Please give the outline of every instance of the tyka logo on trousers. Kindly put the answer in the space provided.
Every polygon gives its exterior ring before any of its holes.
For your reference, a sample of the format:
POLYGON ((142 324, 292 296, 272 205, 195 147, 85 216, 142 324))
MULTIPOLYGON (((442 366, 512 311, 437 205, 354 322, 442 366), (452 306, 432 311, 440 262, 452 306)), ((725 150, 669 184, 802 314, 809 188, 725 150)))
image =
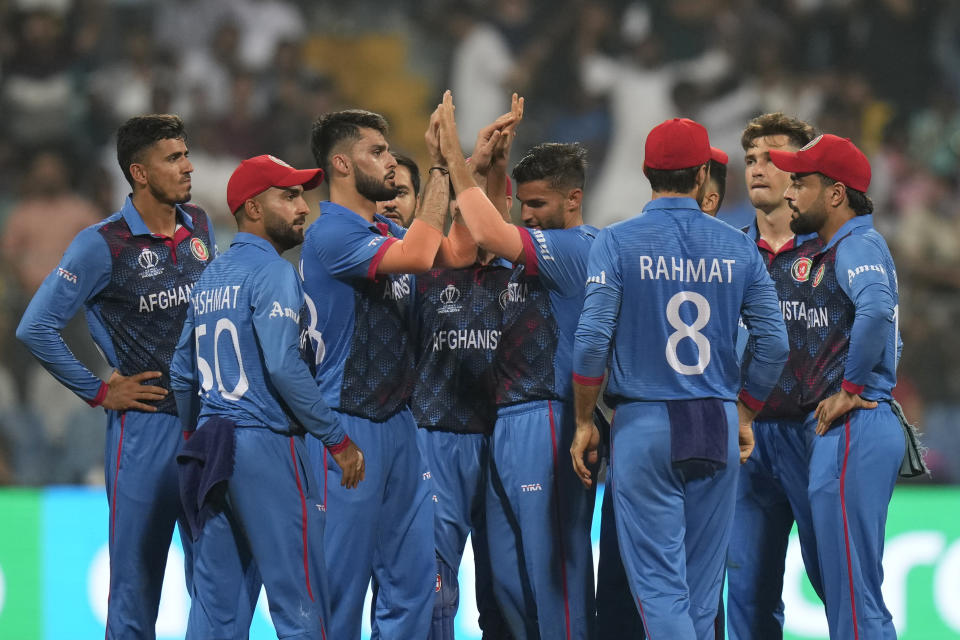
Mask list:
POLYGON ((521 484, 520 489, 521 487, 521 492, 529 492, 542 491, 543 489, 541 483, 531 483, 529 484, 521 484))

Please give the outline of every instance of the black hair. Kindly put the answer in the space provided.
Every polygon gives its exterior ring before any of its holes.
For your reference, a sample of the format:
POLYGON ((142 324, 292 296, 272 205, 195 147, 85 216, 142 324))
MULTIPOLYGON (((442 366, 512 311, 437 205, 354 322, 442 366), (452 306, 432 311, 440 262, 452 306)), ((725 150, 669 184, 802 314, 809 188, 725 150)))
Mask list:
POLYGON ((421 177, 417 163, 410 157, 399 153, 394 152, 393 155, 399 165, 407 168, 410 174, 415 198, 419 196, 421 184, 421 177))
POLYGON ((674 170, 661 170, 644 167, 644 173, 647 177, 650 183, 652 190, 656 192, 689 193, 696 187, 696 180, 699 169, 702 165, 697 166, 674 170))
MULTIPOLYGON (((856 216, 868 215, 873 213, 874 206, 872 201, 864 192, 856 190, 844 184, 846 192, 848 204, 854 212, 856 216)), ((824 186, 831 186, 835 184, 839 181, 823 174, 819 174, 821 181, 824 186)))
POLYGON ((518 184, 545 179, 553 190, 562 191, 584 187, 587 163, 586 159, 587 151, 580 143, 542 143, 531 148, 517 164, 512 171, 512 176, 518 184))
POLYGON ((719 210, 725 196, 727 172, 727 165, 711 159, 709 163, 709 178, 716 184, 718 196, 717 210, 719 210))
POLYGON ((800 148, 805 146, 816 137, 816 131, 813 126, 797 118, 788 116, 781 112, 775 112, 760 115, 750 120, 743 132, 741 138, 742 148, 746 151, 752 147, 755 139, 777 135, 785 135, 793 146, 800 148))
POLYGON ((170 114, 150 114, 130 118, 117 131, 117 158, 125 178, 132 187, 134 183, 129 169, 130 165, 141 161, 143 152, 157 142, 167 139, 174 139, 187 140, 183 122, 179 116, 170 114))
POLYGON ((324 113, 313 123, 311 135, 311 150, 318 167, 322 168, 329 179, 330 173, 329 161, 332 150, 344 140, 357 140, 361 137, 360 128, 367 128, 375 130, 386 136, 389 127, 385 118, 379 114, 364 110, 355 109, 324 113))

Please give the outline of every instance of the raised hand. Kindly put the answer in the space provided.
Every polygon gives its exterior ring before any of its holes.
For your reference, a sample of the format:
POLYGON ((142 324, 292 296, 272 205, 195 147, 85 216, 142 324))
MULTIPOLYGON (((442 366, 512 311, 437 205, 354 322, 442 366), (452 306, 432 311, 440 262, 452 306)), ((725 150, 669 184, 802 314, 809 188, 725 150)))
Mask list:
POLYGON ((444 93, 442 102, 437 109, 439 116, 439 143, 443 156, 448 164, 455 162, 462 162, 464 158, 462 149, 460 145, 454 113, 455 109, 451 92, 447 89, 444 93))
POLYGON ((431 161, 431 166, 446 166, 446 161, 441 152, 440 139, 439 140, 440 117, 439 111, 441 106, 438 106, 431 115, 428 127, 424 135, 428 153, 431 161))

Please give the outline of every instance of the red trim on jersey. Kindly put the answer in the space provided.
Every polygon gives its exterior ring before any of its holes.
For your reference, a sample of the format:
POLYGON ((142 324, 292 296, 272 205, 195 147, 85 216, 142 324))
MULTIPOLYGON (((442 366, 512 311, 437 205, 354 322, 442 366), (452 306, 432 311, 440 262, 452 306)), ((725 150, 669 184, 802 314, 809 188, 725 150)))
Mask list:
POLYGON ((597 386, 601 385, 603 380, 603 376, 595 377, 587 376, 583 376, 573 372, 573 381, 579 385, 588 386, 597 386))
POLYGON ((756 399, 749 394, 746 389, 742 389, 738 395, 738 399, 749 408, 754 411, 759 412, 763 407, 765 403, 756 399))
POLYGON ((847 512, 845 504, 845 478, 849 456, 851 435, 850 430, 850 418, 848 414, 845 424, 845 447, 843 464, 839 484, 839 490, 843 520, 845 549, 846 555, 851 603, 851 612, 853 621, 854 635, 855 640, 859 640, 858 628, 856 614, 854 582, 853 577, 851 552, 849 536, 849 529, 847 517, 847 512))
POLYGON ((571 636, 570 610, 567 584, 566 561, 564 550, 564 540, 562 532, 563 519, 560 510, 560 498, 559 479, 560 473, 557 448, 557 441, 554 414, 552 406, 552 401, 548 401, 548 407, 552 444, 552 451, 554 471, 553 476, 556 518, 557 536, 559 551, 564 604, 566 631, 566 639, 570 640, 571 636))
POLYGON ((372 259, 368 268, 367 277, 372 280, 376 279, 378 266, 382 261, 387 249, 394 243, 398 241, 398 239, 394 237, 388 237, 381 245, 372 259))
POLYGON ((865 385, 858 385, 853 383, 846 379, 844 379, 841 384, 841 388, 849 393, 853 394, 858 395, 865 389, 865 385))
POLYGON ((768 244, 766 240, 761 238, 757 240, 757 247, 770 253, 774 256, 787 251, 791 250, 795 248, 796 236, 795 236, 782 245, 779 250, 775 250, 768 244))
POLYGON ((642 623, 644 628, 645 633, 648 640, 652 640, 650 632, 645 617, 642 604, 639 597, 637 597, 637 601, 642 623))
POLYGON ((101 405, 107 394, 109 387, 107 383, 101 381, 101 384, 95 397, 90 400, 86 400, 89 406, 93 407, 97 407, 101 405))
POLYGON ((307 513, 307 507, 304 493, 299 474, 298 462, 295 450, 295 442, 293 437, 289 437, 290 447, 293 468, 301 503, 302 519, 303 565, 304 563, 305 580, 307 591, 311 601, 314 601, 309 577, 308 546, 307 513))
MULTIPOLYGON (((116 502, 117 488, 124 434, 125 424, 125 411, 120 414, 120 434, 115 463, 115 474, 111 499, 110 504, 109 544, 110 551, 109 556, 112 563, 112 545, 114 538, 116 511, 116 502)), ((105 638, 107 638, 109 631, 109 623, 105 631, 105 638)), ((110 591, 108 586, 108 606, 109 608, 110 591)))
POLYGON ((330 451, 331 454, 335 455, 340 453, 347 448, 351 441, 350 441, 349 437, 345 435, 343 439, 340 443, 330 446, 325 447, 330 451))
POLYGON ((515 227, 520 235, 521 240, 523 247, 523 252, 525 268, 525 273, 530 276, 537 276, 539 275, 537 250, 530 231, 531 230, 519 227, 515 227))
POLYGON ((325 453, 322 457, 323 459, 324 482, 323 485, 323 506, 324 512, 326 512, 327 504, 327 481, 328 461, 328 457, 325 453))

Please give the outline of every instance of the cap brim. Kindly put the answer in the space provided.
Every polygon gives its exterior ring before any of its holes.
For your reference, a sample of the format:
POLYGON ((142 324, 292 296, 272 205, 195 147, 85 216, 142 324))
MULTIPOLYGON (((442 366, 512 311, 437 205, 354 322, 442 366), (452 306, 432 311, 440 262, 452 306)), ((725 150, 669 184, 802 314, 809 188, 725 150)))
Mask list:
POLYGON ((303 186, 304 190, 308 191, 317 187, 323 181, 324 173, 322 169, 316 168, 317 169, 299 170, 294 170, 287 174, 283 179, 278 181, 274 186, 281 187, 303 186))
POLYGON ((710 147, 711 155, 711 160, 715 161, 723 165, 727 165, 729 160, 727 153, 715 147, 710 147))
POLYGON ((780 150, 772 150, 769 152, 771 162, 779 169, 788 173, 811 173, 816 171, 816 168, 811 164, 807 162, 800 156, 800 152, 792 152, 780 150))

